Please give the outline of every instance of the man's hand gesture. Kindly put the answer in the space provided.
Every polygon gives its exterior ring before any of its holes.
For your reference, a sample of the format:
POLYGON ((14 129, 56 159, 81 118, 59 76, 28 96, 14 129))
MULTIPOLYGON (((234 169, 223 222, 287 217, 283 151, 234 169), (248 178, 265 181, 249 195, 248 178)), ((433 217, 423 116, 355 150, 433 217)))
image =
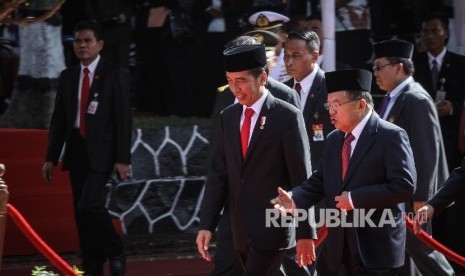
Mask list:
POLYGON ((282 188, 278 187, 278 197, 275 198, 270 201, 271 203, 274 207, 274 209, 278 210, 281 214, 282 215, 286 217, 287 213, 295 214, 297 208, 296 207, 295 203, 292 198, 290 194, 284 190, 282 188))

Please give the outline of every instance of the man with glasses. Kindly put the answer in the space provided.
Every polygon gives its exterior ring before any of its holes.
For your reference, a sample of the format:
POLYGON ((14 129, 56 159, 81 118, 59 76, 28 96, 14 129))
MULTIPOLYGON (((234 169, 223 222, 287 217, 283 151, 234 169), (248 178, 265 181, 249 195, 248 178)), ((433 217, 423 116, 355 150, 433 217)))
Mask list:
MULTIPOLYGON (((337 129, 328 135, 322 159, 312 176, 290 192, 278 189, 279 196, 270 201, 283 215, 297 210, 306 210, 323 199, 327 210, 337 214, 339 219, 348 223, 328 225, 328 233, 325 250, 328 271, 320 275, 341 275, 341 271, 345 269, 346 275, 394 275, 404 262, 405 234, 405 222, 402 217, 404 210, 404 204, 413 194, 416 177, 412 151, 405 131, 395 125, 380 119, 377 113, 373 111, 373 103, 370 91, 372 78, 369 71, 361 69, 330 72, 325 74, 328 95, 326 107, 330 112, 331 121, 337 129), (373 213, 370 217, 373 223, 362 226, 357 214, 369 211, 373 213), (392 219, 388 225, 384 224, 382 217, 385 212, 390 214, 392 219)), ((313 241, 305 237, 304 233, 297 231, 297 258, 304 265, 312 262, 308 256, 312 256, 313 241)))
MULTIPOLYGON (((401 127, 407 132, 413 152, 416 170, 418 175, 416 190, 410 201, 406 203, 406 212, 411 213, 424 206, 431 197, 443 184, 448 176, 448 172, 438 115, 433 100, 420 84, 413 79, 414 67, 412 60, 413 44, 402 40, 387 40, 374 44, 375 59, 373 69, 376 82, 380 89, 387 92, 379 111, 380 117, 401 127)), ((418 266, 423 275, 452 275, 453 271, 450 265, 442 254, 426 247, 413 233, 407 232, 406 252, 418 266)), ((410 275, 409 262, 401 270, 401 275, 410 275)), ((431 233, 431 224, 424 228, 431 233)))

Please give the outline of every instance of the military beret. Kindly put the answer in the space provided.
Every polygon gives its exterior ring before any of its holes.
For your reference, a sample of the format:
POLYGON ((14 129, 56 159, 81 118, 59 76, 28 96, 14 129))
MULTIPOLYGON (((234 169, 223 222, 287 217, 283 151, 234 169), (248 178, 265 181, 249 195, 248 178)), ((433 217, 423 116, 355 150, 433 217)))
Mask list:
POLYGON ((249 36, 255 37, 258 41, 265 45, 266 48, 271 47, 275 47, 280 43, 280 39, 278 35, 272 32, 264 30, 255 30, 244 33, 244 35, 249 36))

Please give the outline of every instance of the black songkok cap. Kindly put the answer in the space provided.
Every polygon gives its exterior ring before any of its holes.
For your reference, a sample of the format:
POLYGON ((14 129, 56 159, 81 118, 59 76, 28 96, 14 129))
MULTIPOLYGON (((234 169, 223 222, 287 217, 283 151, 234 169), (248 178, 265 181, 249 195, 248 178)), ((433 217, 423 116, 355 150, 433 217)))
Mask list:
POLYGON ((374 50, 375 58, 390 57, 395 57, 411 59, 412 57, 414 47, 412 43, 402 40, 385 40, 374 44, 374 50))
POLYGON ((227 49, 223 52, 225 67, 226 72, 237 72, 251 69, 265 66, 267 63, 266 54, 264 45, 240 45, 238 46, 234 46, 227 49))
POLYGON ((325 73, 326 84, 327 86, 327 92, 330 93, 345 90, 359 90, 366 91, 370 92, 372 79, 372 74, 368 70, 362 69, 351 69, 347 70, 343 70, 330 72, 325 73))

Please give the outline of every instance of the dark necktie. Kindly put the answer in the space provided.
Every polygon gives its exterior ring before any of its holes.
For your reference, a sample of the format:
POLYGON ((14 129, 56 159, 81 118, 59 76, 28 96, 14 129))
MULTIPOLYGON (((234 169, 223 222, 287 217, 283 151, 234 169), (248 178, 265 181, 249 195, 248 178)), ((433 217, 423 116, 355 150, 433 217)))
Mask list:
POLYGON ((434 58, 432 62, 431 76, 433 85, 433 90, 435 94, 437 86, 437 85, 439 73, 439 69, 437 61, 434 58))
POLYGON ((89 75, 89 71, 87 67, 86 66, 83 70, 83 76, 81 92, 80 109, 80 116, 79 131, 82 137, 86 138, 85 131, 85 116, 87 109, 87 103, 89 94, 90 84, 89 75))
POLYGON ((298 82, 296 82, 294 86, 294 90, 296 90, 299 95, 300 98, 302 88, 300 83, 298 82))
POLYGON ((245 158, 247 151, 250 133, 251 119, 255 111, 251 108, 246 108, 244 121, 243 122, 241 129, 241 140, 242 156, 245 158))
POLYGON ((342 161, 342 179, 344 182, 346 172, 349 164, 351 151, 351 142, 356 138, 350 133, 348 133, 344 139, 344 140, 341 157, 342 161))
POLYGON ((382 118, 384 118, 384 116, 387 110, 387 108, 391 98, 388 93, 388 95, 385 96, 383 100, 381 108, 379 112, 379 116, 382 118))

